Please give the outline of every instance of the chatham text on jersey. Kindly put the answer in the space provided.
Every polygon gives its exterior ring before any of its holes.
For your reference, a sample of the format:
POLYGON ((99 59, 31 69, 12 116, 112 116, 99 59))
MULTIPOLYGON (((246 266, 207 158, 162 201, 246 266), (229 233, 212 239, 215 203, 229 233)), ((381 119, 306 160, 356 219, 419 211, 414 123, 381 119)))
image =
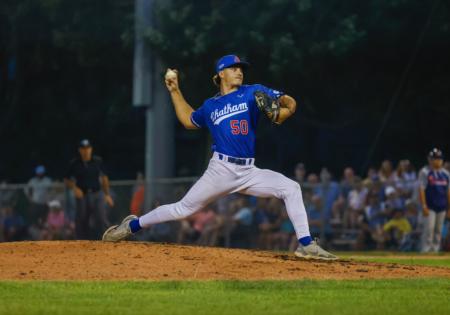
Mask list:
POLYGON ((214 124, 215 125, 219 125, 221 121, 232 116, 248 111, 248 106, 246 102, 245 102, 235 105, 231 105, 230 103, 226 104, 221 110, 215 109, 211 114, 211 119, 214 124))

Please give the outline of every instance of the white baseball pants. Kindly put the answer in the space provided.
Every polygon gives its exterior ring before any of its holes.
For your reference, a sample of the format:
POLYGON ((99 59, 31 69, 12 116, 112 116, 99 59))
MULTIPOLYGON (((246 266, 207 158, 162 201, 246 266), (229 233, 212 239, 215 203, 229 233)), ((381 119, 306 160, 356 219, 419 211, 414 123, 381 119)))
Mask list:
POLYGON ((196 182, 182 199, 175 203, 160 206, 139 218, 139 225, 144 228, 154 224, 184 218, 203 208, 220 197, 236 192, 259 197, 274 197, 284 200, 289 217, 295 228, 297 239, 310 235, 306 211, 303 202, 300 185, 296 182, 279 173, 269 170, 256 168, 253 164, 249 165, 238 165, 219 159, 219 154, 215 152, 203 176, 196 182))
POLYGON ((428 216, 424 218, 424 226, 422 240, 422 245, 421 252, 439 252, 441 244, 442 234, 443 227, 446 215, 446 211, 436 212, 430 209, 428 216))

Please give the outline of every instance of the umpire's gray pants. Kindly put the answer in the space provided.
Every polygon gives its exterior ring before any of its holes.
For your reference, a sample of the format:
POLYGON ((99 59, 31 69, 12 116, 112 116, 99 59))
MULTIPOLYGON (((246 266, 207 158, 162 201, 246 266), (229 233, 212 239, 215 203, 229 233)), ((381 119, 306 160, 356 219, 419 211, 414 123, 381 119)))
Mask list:
POLYGON ((446 215, 446 211, 437 212, 430 209, 428 217, 424 217, 424 223, 422 239, 422 247, 421 252, 437 252, 440 250, 442 235, 442 231, 446 215))
POLYGON ((104 231, 109 224, 107 219, 106 212, 100 192, 86 192, 82 198, 76 198, 76 205, 75 228, 76 239, 98 239, 101 232, 104 231), (96 225, 92 229, 90 225, 91 221, 91 217, 93 217, 96 225))

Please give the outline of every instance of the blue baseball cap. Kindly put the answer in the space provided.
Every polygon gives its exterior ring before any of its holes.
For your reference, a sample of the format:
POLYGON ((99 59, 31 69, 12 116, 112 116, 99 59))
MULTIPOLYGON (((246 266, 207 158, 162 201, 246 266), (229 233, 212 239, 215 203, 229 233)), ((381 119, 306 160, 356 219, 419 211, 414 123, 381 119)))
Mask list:
POLYGON ((218 73, 226 68, 232 67, 235 66, 240 66, 243 68, 247 68, 251 65, 247 62, 243 61, 241 61, 239 57, 235 55, 228 55, 221 57, 218 61, 216 65, 216 73, 218 73))
POLYGON ((46 171, 45 166, 41 165, 38 165, 35 169, 35 174, 37 175, 41 175, 45 174, 46 171))

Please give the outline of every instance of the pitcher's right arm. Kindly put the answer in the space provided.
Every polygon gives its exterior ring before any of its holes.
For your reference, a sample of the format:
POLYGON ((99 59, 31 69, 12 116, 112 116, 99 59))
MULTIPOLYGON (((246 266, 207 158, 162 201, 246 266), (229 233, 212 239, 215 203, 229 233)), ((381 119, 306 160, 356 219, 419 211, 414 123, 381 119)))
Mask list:
MULTIPOLYGON (((174 108, 175 108, 176 115, 181 124, 187 129, 198 129, 192 122, 190 118, 194 110, 187 102, 184 98, 179 87, 178 80, 178 76, 172 78, 166 78, 165 81, 166 86, 170 94, 174 108)), ((178 74, 177 70, 172 70, 175 72, 178 74)))

